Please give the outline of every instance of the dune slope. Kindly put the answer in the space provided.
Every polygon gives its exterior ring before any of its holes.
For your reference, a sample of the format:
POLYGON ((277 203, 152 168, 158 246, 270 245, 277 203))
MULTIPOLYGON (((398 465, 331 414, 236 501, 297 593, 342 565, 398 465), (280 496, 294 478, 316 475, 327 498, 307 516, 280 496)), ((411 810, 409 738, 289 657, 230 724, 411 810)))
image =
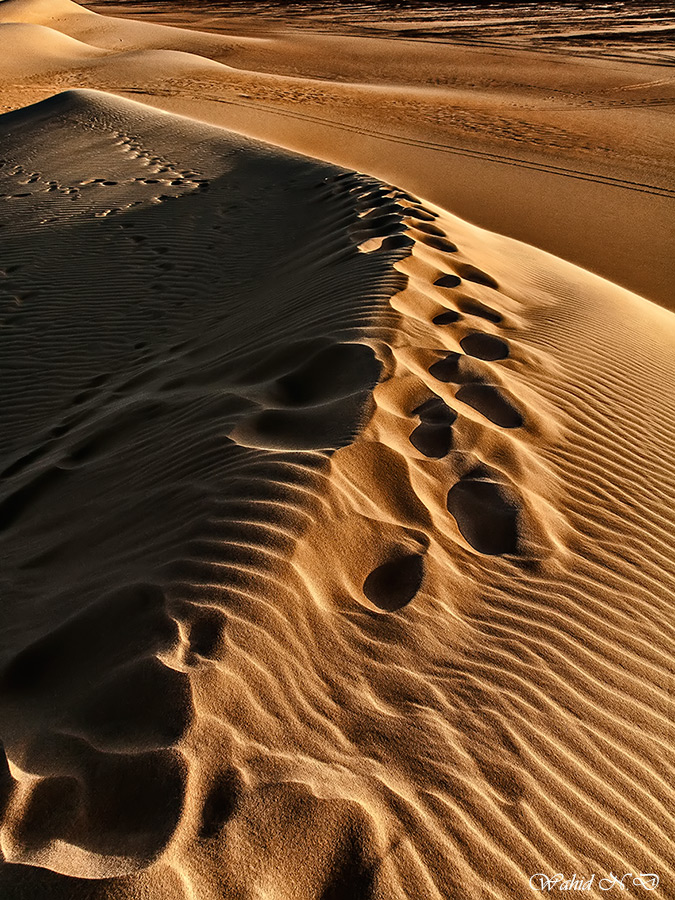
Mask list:
POLYGON ((509 898, 529 892, 534 873, 652 872, 672 884, 673 660, 675 370, 674 315, 606 281, 523 244, 481 230, 388 184, 99 92, 72 91, 0 118, 2 454, 1 547, 6 598, 1 613, 0 738, 3 743, 0 893, 4 898, 379 898, 509 898))
MULTIPOLYGON (((399 184, 482 227, 514 237, 576 263, 670 309, 674 309, 675 245, 672 135, 675 92, 666 30, 655 44, 630 43, 630 53, 613 54, 599 33, 576 50, 573 23, 578 15, 590 26, 590 11, 524 6, 490 8, 482 12, 450 3, 430 5, 423 17, 440 32, 410 30, 417 5, 404 4, 391 16, 380 15, 382 30, 366 37, 363 28, 378 5, 249 4, 249 17, 239 5, 167 2, 93 4, 97 14, 70 0, 0 0, 0 113, 20 108, 72 87, 102 90, 198 119, 399 184), (320 18, 303 17, 314 8, 320 18)), ((613 34, 624 34, 629 7, 615 4, 598 13, 613 34)), ((664 4, 661 17, 673 18, 664 4)))

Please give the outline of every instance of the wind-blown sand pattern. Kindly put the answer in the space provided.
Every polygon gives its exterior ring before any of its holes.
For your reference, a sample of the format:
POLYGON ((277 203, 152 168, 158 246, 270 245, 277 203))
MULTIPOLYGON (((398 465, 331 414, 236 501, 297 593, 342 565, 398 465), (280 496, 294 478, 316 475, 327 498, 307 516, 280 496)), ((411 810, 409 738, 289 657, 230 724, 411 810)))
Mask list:
MULTIPOLYGON (((675 560, 675 316, 664 308, 539 249, 476 227, 403 187, 98 90, 65 91, 0 117, 0 463, 0 538, 4 602, 0 608, 1 898, 60 900, 239 900, 450 900, 530 896, 534 873, 657 873, 660 897, 674 896, 673 663, 675 560)), ((4 1, 30 22, 0 26, 72 61, 91 51, 29 19, 45 4, 4 1)), ((628 879, 624 896, 646 895, 628 879)))
POLYGON ((667 27, 673 12, 626 0, 591 12, 583 2, 576 10, 541 5, 479 10, 434 1, 434 21, 429 20, 429 3, 386 5, 376 16, 379 36, 361 37, 373 24, 373 4, 247 2, 248 17, 239 18, 242 6, 198 1, 92 3, 99 15, 69 0, 0 0, 0 112, 23 107, 68 88, 94 88, 184 114, 399 184, 476 224, 540 247, 672 309, 675 274, 675 163, 672 152, 675 45, 667 27), (638 23, 653 39, 644 46, 629 25, 638 23), (415 8, 425 18, 420 40, 415 24, 415 8), (116 17, 126 9, 144 21, 116 17), (579 33, 589 36, 578 51, 579 33))

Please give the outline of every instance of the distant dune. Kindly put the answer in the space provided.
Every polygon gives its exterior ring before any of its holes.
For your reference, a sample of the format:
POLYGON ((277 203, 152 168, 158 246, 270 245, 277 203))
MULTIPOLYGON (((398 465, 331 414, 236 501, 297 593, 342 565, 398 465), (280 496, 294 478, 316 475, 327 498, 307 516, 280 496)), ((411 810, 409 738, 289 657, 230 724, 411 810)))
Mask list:
POLYGON ((1 112, 23 107, 68 88, 94 88, 203 120, 405 186, 477 225, 540 247, 672 309, 675 274, 675 164, 672 151, 675 45, 665 30, 671 14, 658 4, 612 7, 522 5, 512 10, 507 4, 479 8, 407 3, 394 13, 379 13, 377 4, 263 4, 98 3, 98 16, 69 0, 0 0, 1 112), (638 23, 662 37, 644 45, 626 35, 638 23), (575 45, 574 34, 601 29, 610 37, 575 45), (55 34, 24 30, 19 39, 14 22, 50 28, 55 34), (416 15, 425 23, 425 34, 415 32, 416 15), (63 35, 81 42, 69 51, 63 35), (143 21, 110 15, 131 12, 143 21))
POLYGON ((663 898, 673 882, 673 600, 675 593, 675 315, 661 306, 531 245, 481 229, 400 185, 110 93, 74 85, 99 73, 153 78, 147 101, 162 82, 188 112, 184 79, 226 85, 254 38, 188 34, 179 50, 172 29, 94 16, 70 3, 0 2, 0 76, 18 94, 52 92, 0 117, 0 541, 3 599, 0 613, 0 896, 4 900, 483 900, 529 896, 536 873, 603 878, 630 873, 627 896, 645 896, 638 874, 658 876, 663 898))

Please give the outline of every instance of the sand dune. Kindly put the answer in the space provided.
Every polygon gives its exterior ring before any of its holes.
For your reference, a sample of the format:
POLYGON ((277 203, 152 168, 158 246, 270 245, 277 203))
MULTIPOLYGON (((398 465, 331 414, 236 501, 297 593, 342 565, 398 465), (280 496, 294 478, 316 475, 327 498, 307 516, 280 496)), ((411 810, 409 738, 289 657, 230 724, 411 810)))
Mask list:
MULTIPOLYGON (((579 55, 561 37, 566 28, 558 10, 539 17, 544 29, 521 28, 528 41, 497 39, 477 26, 472 37, 449 44, 435 40, 405 40, 406 27, 397 40, 350 33, 335 34, 292 30, 263 15, 241 21, 217 6, 162 4, 98 4, 99 13, 129 9, 155 13, 143 21, 94 13, 68 0, 1 0, 0 23, 24 22, 42 25, 109 54, 107 58, 80 59, 37 75, 31 62, 22 78, 16 68, 1 97, 0 112, 22 107, 71 87, 103 90, 207 121, 407 187, 474 223, 527 242, 576 263, 672 309, 675 245, 672 206, 675 171, 672 153, 672 106, 675 98, 671 62, 658 44, 625 58, 579 55), (171 50, 193 55, 160 58, 148 51, 171 50), (225 69, 210 67, 209 61, 227 65, 225 69), (172 20, 189 28, 163 24, 172 20)), ((0 28, 0 58, 15 59, 19 51, 9 32, 0 28)), ((382 26, 386 35, 405 12, 401 9, 382 26)), ((510 24, 497 12, 498 26, 508 29, 510 24)), ((346 17, 333 16, 344 33, 346 17)), ((33 45, 31 60, 40 58, 40 49, 33 45)))
MULTIPOLYGON (((625 896, 645 896, 631 873, 654 873, 666 898, 673 882, 673 599, 675 592, 675 316, 664 308, 540 249, 479 228, 409 189, 105 92, 77 88, 0 116, 0 546, 4 602, 0 608, 0 897, 4 900, 230 900, 456 900, 529 896, 533 874, 629 874, 625 896)), ((228 68, 222 62, 168 47, 111 49, 61 31, 58 15, 92 16, 68 5, 5 0, 0 6, 0 43, 22 48, 0 65, 40 74, 50 55, 64 69, 48 73, 53 81, 125 58, 131 64, 228 68)))
POLYGON ((0 77, 18 76, 24 78, 48 75, 54 78, 61 74, 70 74, 75 66, 85 67, 102 76, 110 72, 118 73, 123 69, 128 78, 145 78, 151 72, 159 73, 170 71, 179 77, 213 76, 225 78, 231 70, 229 66, 184 51, 160 49, 128 50, 112 53, 75 39, 42 25, 17 23, 0 23, 0 42, 3 48, 3 54, 0 60, 0 77))
POLYGON ((0 0, 0 22, 5 23, 19 22, 43 25, 70 36, 76 35, 82 40, 101 49, 117 51, 121 50, 162 48, 178 41, 189 53, 192 48, 202 55, 212 53, 219 55, 224 54, 233 49, 250 47, 257 49, 264 41, 243 37, 233 38, 216 37, 207 33, 179 31, 172 27, 94 13, 72 0, 0 0))
POLYGON ((0 76, 5 77, 28 77, 50 73, 57 69, 69 70, 72 66, 100 58, 104 53, 80 41, 41 25, 20 23, 7 23, 0 25, 0 39, 3 45, 3 53, 0 59, 0 76))

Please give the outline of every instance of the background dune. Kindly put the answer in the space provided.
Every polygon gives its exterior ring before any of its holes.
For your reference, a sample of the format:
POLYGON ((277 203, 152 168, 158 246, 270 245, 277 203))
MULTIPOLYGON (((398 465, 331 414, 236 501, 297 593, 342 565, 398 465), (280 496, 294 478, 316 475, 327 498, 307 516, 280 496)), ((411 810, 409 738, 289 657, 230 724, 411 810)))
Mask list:
POLYGON ((84 64, 106 55, 103 51, 54 30, 41 25, 22 23, 5 23, 0 30, 4 44, 3 56, 0 60, 0 76, 4 78, 17 77, 22 78, 48 74, 60 69, 67 69, 75 64, 84 64))
MULTIPOLYGON (((13 98, 51 97, 0 116, 0 467, 0 554, 3 559, 0 640, 0 896, 9 900, 214 900, 221 897, 281 900, 449 900, 529 896, 533 874, 654 873, 666 898, 673 882, 673 688, 675 320, 671 311, 538 248, 479 228, 410 191, 415 172, 401 186, 99 90, 58 88, 119 71, 176 86, 170 102, 188 110, 185 81, 193 70, 224 96, 254 38, 191 35, 168 47, 151 24, 117 23, 67 5, 3 0, 0 31, 13 98), (196 53, 191 42, 206 41, 219 52, 196 53)), ((308 76, 254 73, 257 86, 307 82, 308 76)), ((374 85, 347 85, 359 103, 374 85)), ((623 896, 645 896, 630 874, 623 896)))
MULTIPOLYGON (((247 4, 248 17, 237 17, 243 8, 158 3, 91 4, 99 13, 130 12, 144 21, 96 14, 70 1, 4 0, 0 4, 0 23, 32 21, 109 52, 108 60, 56 68, 48 75, 14 78, 2 95, 5 112, 70 87, 94 87, 185 114, 401 184, 475 223, 549 250, 672 309, 675 249, 672 204, 675 174, 672 155, 673 45, 654 8, 627 4, 595 14, 537 7, 537 14, 451 10, 444 18, 436 7, 435 26, 416 33, 413 12, 398 8, 394 16, 375 15, 387 38, 362 33, 374 15, 363 4, 340 16, 337 9, 307 18, 306 4, 300 7, 299 29, 286 4, 247 4), (632 10, 637 21, 662 29, 660 39, 635 47, 623 34, 632 10), (230 66, 222 71, 177 57, 142 56, 148 50, 178 50, 230 66), (573 36, 599 22, 607 36, 579 47, 573 36), (126 51, 140 51, 131 66, 126 51), (171 28, 167 20, 191 27, 171 28)), ((0 28, 0 56, 15 57, 15 42, 0 28)))

